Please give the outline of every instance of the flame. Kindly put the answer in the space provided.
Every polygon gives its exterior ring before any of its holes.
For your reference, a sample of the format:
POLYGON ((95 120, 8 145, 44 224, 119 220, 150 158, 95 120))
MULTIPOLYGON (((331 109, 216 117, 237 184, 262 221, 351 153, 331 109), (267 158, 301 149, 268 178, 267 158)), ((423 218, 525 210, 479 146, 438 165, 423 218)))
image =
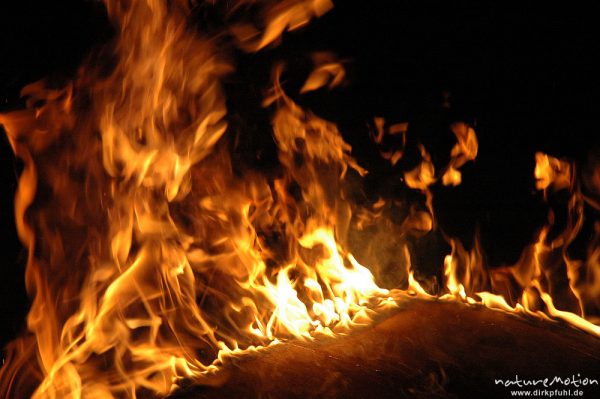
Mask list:
POLYGON ((435 169, 429 154, 423 145, 419 145, 419 149, 421 154, 422 160, 418 166, 412 170, 405 173, 404 178, 405 176, 406 185, 411 188, 423 191, 427 191, 429 186, 436 182, 435 173, 435 169))
POLYGON ((343 83, 346 75, 345 69, 341 62, 337 61, 335 56, 333 54, 325 52, 320 52, 313 55, 313 61, 315 68, 309 76, 300 91, 300 93, 304 93, 318 89, 326 85, 330 89, 337 87, 343 83))
POLYGON ((536 188, 539 190, 545 190, 550 187, 551 187, 556 191, 570 187, 572 178, 571 167, 569 163, 539 152, 535 153, 536 164, 534 172, 536 180, 536 188))
MULTIPOLYGON (((252 24, 245 23, 235 24, 229 29, 237 40, 240 47, 249 52, 256 52, 279 40, 283 33, 287 31, 293 31, 305 25, 314 17, 319 17, 323 15, 333 8, 333 3, 329 0, 284 0, 270 4, 265 0, 266 6, 262 8, 263 20, 266 25, 262 30, 252 24)), ((251 0, 241 0, 234 6, 237 8, 242 8, 253 3, 251 0)))
POLYGON ((386 128, 385 125, 385 119, 377 116, 374 121, 376 132, 373 136, 373 139, 380 147, 380 153, 381 157, 389 161, 392 166, 396 165, 400 159, 404 156, 404 149, 406 146, 406 138, 408 127, 408 123, 405 122, 393 124, 386 128), (398 136, 400 139, 400 145, 392 145, 399 140, 393 140, 398 136), (381 148, 381 147, 389 146, 393 149, 387 149, 381 148), (394 148, 399 146, 401 148, 394 148), (390 140, 385 140, 387 138, 390 140), (387 141, 392 143, 385 142, 387 141))
MULTIPOLYGON (((565 322, 596 335, 599 310, 600 226, 597 221, 586 259, 571 259, 567 250, 582 229, 584 209, 591 201, 579 188, 573 165, 541 153, 536 155, 535 179, 548 198, 554 191, 570 188, 565 227, 555 226, 552 210, 544 227, 516 265, 495 269, 486 267, 480 244, 468 250, 457 240, 449 238, 452 250, 444 262, 445 290, 438 296, 413 267, 408 237, 414 240, 437 229, 430 188, 440 180, 445 185, 461 184, 460 168, 478 154, 476 131, 463 122, 450 126, 457 140, 441 177, 436 171, 430 153, 420 144, 421 163, 402 173, 405 188, 423 194, 425 204, 401 204, 382 198, 371 204, 359 203, 352 196, 352 183, 366 176, 336 125, 299 106, 282 87, 283 63, 276 66, 263 106, 271 112, 272 135, 278 152, 279 173, 269 174, 235 164, 222 81, 234 69, 225 52, 220 50, 222 35, 210 36, 190 29, 188 2, 139 1, 125 2, 106 0, 108 14, 117 31, 117 38, 103 50, 112 56, 82 66, 74 80, 61 89, 51 89, 43 80, 23 88, 27 108, 0 116, 15 155, 25 163, 16 195, 15 212, 19 237, 28 250, 26 283, 33 302, 27 319, 28 332, 11 344, 1 373, 1 392, 14 397, 55 398, 135 397, 147 393, 166 396, 187 379, 203 384, 220 384, 217 372, 224 360, 292 339, 310 340, 321 335, 335 336, 372 322, 377 315, 396 306, 403 293, 424 298, 456 301, 565 322), (379 233, 357 248, 367 254, 377 238, 397 238, 392 256, 402 274, 404 291, 382 288, 369 267, 350 249, 355 232, 371 233, 375 227, 379 233), (407 211, 400 222, 392 222, 390 215, 400 205, 407 211)), ((233 6, 226 30, 240 48, 251 53, 275 44, 285 32, 295 30, 332 8, 329 0, 292 0, 280 2, 238 2, 233 6), (259 7, 259 24, 234 19, 249 7, 259 7)), ((391 167, 399 167, 407 145, 408 123, 387 124, 377 117, 373 137, 391 167), (384 148, 384 141, 392 137, 400 148, 384 148)), ((330 54, 320 53, 313 58, 315 67, 300 92, 340 86, 346 76, 342 63, 330 54)))
POLYGON ((444 185, 451 185, 456 186, 460 184, 462 180, 462 175, 458 169, 463 166, 466 162, 475 160, 478 150, 478 141, 474 129, 462 122, 452 124, 451 128, 457 139, 457 142, 451 151, 451 158, 446 171, 442 177, 442 181, 444 185))

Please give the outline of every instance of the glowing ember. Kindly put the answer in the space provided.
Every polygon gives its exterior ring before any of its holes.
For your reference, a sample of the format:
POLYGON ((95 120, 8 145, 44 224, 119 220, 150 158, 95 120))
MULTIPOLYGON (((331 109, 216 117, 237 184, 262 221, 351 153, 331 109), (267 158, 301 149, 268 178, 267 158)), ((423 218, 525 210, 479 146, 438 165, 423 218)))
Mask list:
MULTIPOLYGON (((275 65, 271 88, 262 105, 272 111, 272 130, 281 170, 275 177, 249 168, 240 171, 233 163, 226 119, 227 109, 220 81, 233 70, 215 37, 202 36, 187 25, 188 6, 156 0, 125 2, 106 0, 107 11, 118 33, 112 46, 111 74, 104 65, 84 64, 76 78, 62 89, 52 89, 42 81, 23 88, 28 108, 0 116, 15 154, 26 163, 19 181, 15 210, 19 237, 29 252, 26 280, 33 301, 28 318, 29 333, 12 343, 1 373, 2 394, 43 398, 135 396, 144 390, 163 396, 176 389, 182 377, 209 385, 224 356, 238 356, 289 339, 311 340, 320 335, 336 336, 372 322, 374 316, 397 305, 407 295, 380 287, 371 270, 349 251, 348 232, 385 223, 387 202, 382 199, 370 205, 357 205, 348 193, 351 179, 360 179, 369 173, 357 163, 336 125, 298 106, 280 84, 285 65, 275 65)), ((405 268, 405 292, 427 299, 440 298, 552 319, 560 319, 592 334, 600 335, 596 319, 600 289, 598 228, 586 260, 571 260, 565 250, 580 230, 585 199, 578 187, 572 164, 538 153, 535 174, 538 189, 547 193, 569 189, 568 220, 564 231, 553 231, 553 216, 516 266, 487 270, 479 244, 467 251, 457 240, 449 239, 453 251, 444 260, 445 290, 431 293, 415 279, 408 245, 398 246, 396 257, 405 268)), ((448 165, 438 173, 425 146, 419 144, 420 164, 404 173, 404 185, 425 195, 425 204, 411 204, 401 234, 422 235, 436 229, 430 185, 460 185, 462 178, 460 168, 477 156, 478 144, 474 129, 463 122, 450 126, 456 138, 448 165)), ((261 3, 262 28, 233 21, 226 30, 241 49, 252 53, 274 44, 286 30, 294 30, 333 7, 328 0, 293 0, 261 3)), ((299 92, 338 87, 346 76, 343 63, 327 52, 314 55, 314 69, 299 92)), ((380 146, 388 135, 401 140, 401 148, 381 149, 381 155, 394 166, 403 157, 409 126, 405 123, 386 124, 382 118, 375 119, 374 141, 380 146)), ((242 0, 233 9, 247 5, 242 0)))

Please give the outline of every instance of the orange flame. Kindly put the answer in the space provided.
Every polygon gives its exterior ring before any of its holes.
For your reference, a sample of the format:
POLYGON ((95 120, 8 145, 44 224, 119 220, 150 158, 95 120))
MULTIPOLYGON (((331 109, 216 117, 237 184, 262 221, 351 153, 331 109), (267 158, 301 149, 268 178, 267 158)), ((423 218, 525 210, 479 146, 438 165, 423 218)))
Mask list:
MULTIPOLYGON (((420 144, 421 163, 403 174, 406 187, 425 194, 426 205, 409 204, 404 220, 392 226, 386 216, 396 204, 382 199, 371 205, 359 205, 350 199, 348 176, 359 179, 368 173, 356 162, 336 125, 302 108, 285 92, 280 81, 283 65, 274 68, 273 84, 263 104, 272 111, 272 129, 281 170, 275 177, 235 168, 227 141, 226 103, 220 81, 233 70, 215 38, 202 37, 187 26, 187 3, 153 0, 126 2, 106 0, 107 11, 119 34, 112 45, 114 66, 86 64, 65 88, 53 91, 42 81, 23 88, 27 109, 0 115, 14 153, 25 162, 16 196, 15 211, 19 236, 29 252, 25 283, 33 300, 27 321, 28 332, 10 345, 6 364, 2 367, 0 391, 8 396, 44 398, 137 396, 143 392, 166 396, 185 378, 205 384, 219 384, 216 373, 225 357, 235 357, 287 339, 311 339, 320 334, 333 336, 370 323, 377 314, 396 305, 403 291, 380 288, 372 272, 348 249, 352 230, 366 230, 375 224, 389 227, 378 238, 395 228, 400 241, 407 235, 417 238, 436 229, 430 187, 440 180, 427 149, 420 144)), ((600 327, 592 323, 599 310, 600 228, 597 224, 587 259, 570 259, 567 249, 581 229, 586 198, 578 188, 572 166, 555 158, 538 153, 535 174, 539 190, 572 188, 567 206, 569 221, 563 231, 553 232, 553 215, 516 266, 487 270, 479 243, 469 250, 451 238, 452 252, 444 262, 445 288, 441 298, 553 319, 560 319, 598 336, 600 327)), ((227 28, 242 49, 255 52, 276 42, 284 32, 296 29, 333 7, 329 0, 260 1, 264 29, 238 22, 227 28)), ((454 186, 461 182, 460 167, 477 157, 476 132, 463 122, 451 126, 457 140, 440 182, 454 186)), ((345 77, 343 66, 333 56, 320 54, 301 92, 340 85, 345 77)), ((405 276, 405 293, 434 299, 417 279, 408 244, 402 241, 393 254, 405 276)), ((387 125, 377 118, 375 141, 380 145, 386 135, 401 138, 401 148, 381 152, 394 167, 404 155, 408 123, 387 125)), ((240 1, 237 9, 255 2, 240 1)))
POLYGON ((453 124, 451 128, 457 139, 457 144, 451 149, 451 160, 446 171, 442 177, 442 181, 444 185, 451 185, 455 186, 461 184, 462 176, 458 168, 459 168, 469 161, 475 160, 478 150, 478 141, 474 129, 462 122, 453 124))

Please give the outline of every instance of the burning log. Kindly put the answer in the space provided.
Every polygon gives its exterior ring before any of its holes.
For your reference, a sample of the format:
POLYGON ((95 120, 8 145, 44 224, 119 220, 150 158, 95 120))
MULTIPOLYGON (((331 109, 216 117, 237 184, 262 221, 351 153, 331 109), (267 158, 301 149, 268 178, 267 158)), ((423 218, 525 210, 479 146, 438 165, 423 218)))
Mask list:
MULTIPOLYGON (((557 377, 580 379, 583 386, 584 378, 597 378, 597 368, 600 361, 600 342, 597 338, 567 327, 538 320, 527 319, 477 306, 471 307, 456 303, 409 300, 403 302, 402 309, 394 312, 371 326, 337 339, 326 338, 312 342, 289 342, 262 349, 244 357, 227 357, 218 375, 224 381, 219 387, 189 386, 173 394, 169 398, 221 398, 225 397, 248 398, 260 397, 337 398, 383 398, 506 397, 511 389, 495 381, 535 381, 557 377)), ((587 396, 600 391, 598 385, 589 385, 581 388, 587 396)))

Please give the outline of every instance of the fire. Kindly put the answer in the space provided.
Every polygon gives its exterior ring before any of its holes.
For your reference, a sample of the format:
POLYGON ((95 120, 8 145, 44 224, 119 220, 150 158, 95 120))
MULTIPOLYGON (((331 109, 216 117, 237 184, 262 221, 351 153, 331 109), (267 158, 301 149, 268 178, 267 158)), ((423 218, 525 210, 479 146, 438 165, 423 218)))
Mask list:
POLYGON ((539 152, 535 154, 536 164, 534 172, 534 175, 536 179, 536 188, 539 190, 547 190, 551 185, 554 191, 567 188, 570 186, 572 177, 571 166, 568 162, 563 161, 545 154, 539 152))
POLYGON ((462 179, 461 173, 458 169, 468 161, 475 160, 478 150, 478 144, 474 129, 466 124, 464 123, 454 123, 451 128, 457 139, 457 142, 451 151, 451 159, 447 170, 443 175, 442 180, 444 185, 451 185, 455 186, 460 184, 462 179))
MULTIPOLYGON (((351 181, 359 181, 368 173, 353 156, 336 125, 299 106, 285 90, 281 80, 286 66, 280 63, 273 70, 272 85, 262 104, 272 112, 272 131, 281 171, 273 175, 235 164, 222 80, 235 69, 225 51, 219 51, 222 38, 199 34, 189 26, 186 2, 141 1, 125 2, 106 0, 107 11, 117 31, 116 40, 105 49, 112 57, 83 65, 74 81, 59 90, 39 81, 22 89, 28 108, 0 116, 14 152, 26 165, 20 177, 15 210, 19 237, 29 251, 26 280, 32 303, 27 322, 28 332, 11 344, 1 373, 3 393, 17 397, 58 398, 137 396, 145 392, 164 396, 176 389, 183 378, 206 384, 219 384, 216 372, 225 358, 238 356, 292 339, 310 340, 321 335, 336 336, 371 323, 377 316, 412 295, 429 300, 443 299, 564 321, 593 334, 598 334, 600 231, 597 225, 586 259, 571 259, 566 251, 581 229, 586 198, 577 185, 574 165, 541 153, 536 155, 536 186, 550 197, 554 191, 569 190, 567 226, 556 233, 552 211, 536 242, 526 249, 518 265, 488 270, 478 243, 470 251, 451 238, 452 253, 444 261, 445 290, 429 290, 412 266, 410 248, 405 242, 393 253, 405 276, 404 290, 380 287, 372 271, 350 248, 350 233, 385 224, 392 205, 383 199, 371 204, 358 204, 351 196, 351 181)), ((457 141, 440 176, 426 147, 419 144, 420 164, 403 173, 404 185, 423 194, 426 203, 409 205, 399 236, 419 237, 436 229, 430 186, 461 184, 460 167, 477 157, 478 144, 474 129, 464 122, 450 126, 457 141)), ((226 28, 238 47, 251 53, 275 45, 285 31, 295 30, 332 8, 328 0, 261 2, 262 28, 235 20, 226 28)), ((315 68, 299 92, 338 87, 346 77, 343 63, 327 52, 313 56, 315 68)), ((374 141, 381 146, 386 136, 395 136, 401 147, 380 151, 393 167, 403 158, 410 126, 405 122, 388 125, 377 117, 374 141)), ((232 14, 250 3, 239 1, 232 14)))

